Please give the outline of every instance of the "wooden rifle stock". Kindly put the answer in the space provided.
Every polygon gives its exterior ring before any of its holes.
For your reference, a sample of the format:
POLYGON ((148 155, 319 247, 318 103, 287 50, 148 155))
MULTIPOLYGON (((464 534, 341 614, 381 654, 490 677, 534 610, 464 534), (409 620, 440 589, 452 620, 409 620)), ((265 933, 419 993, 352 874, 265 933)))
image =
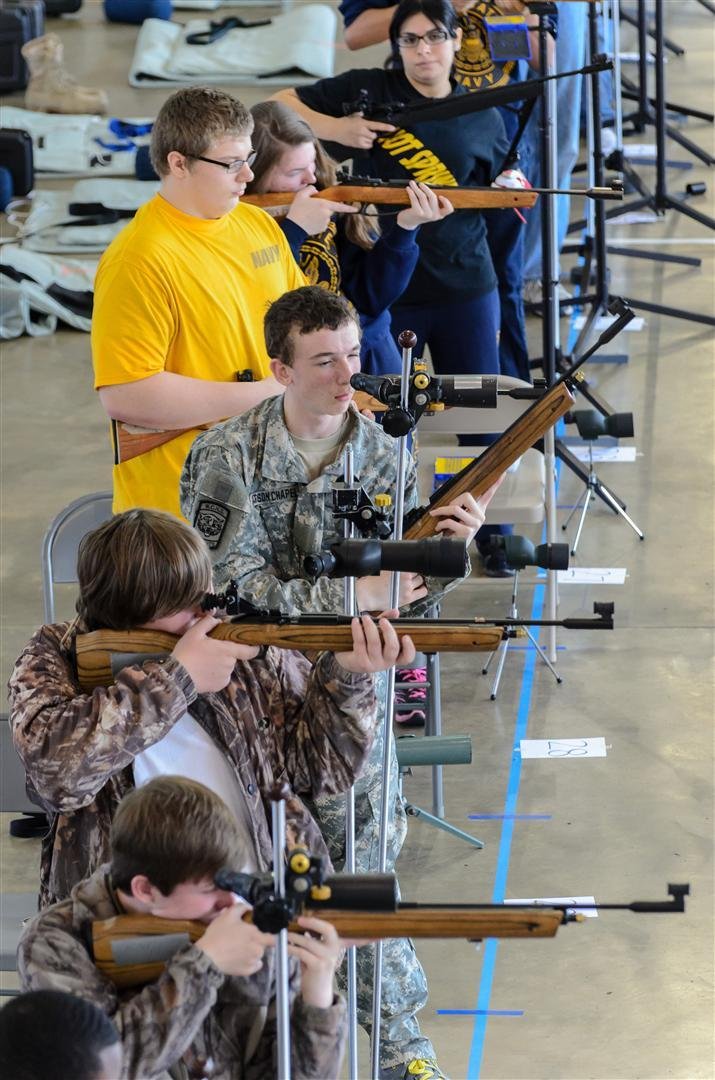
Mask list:
MULTIPOLYGON (((539 193, 529 189, 516 189, 496 187, 438 187, 429 185, 436 196, 447 198, 455 209, 480 209, 534 207, 539 193)), ((338 183, 318 191, 312 197, 337 202, 400 206, 411 206, 406 187, 380 183, 370 184, 360 183, 357 177, 355 182, 338 183)), ((276 216, 282 216, 286 214, 295 196, 295 192, 249 194, 241 197, 242 202, 259 207, 276 216)))
POLYGON ((428 511, 435 508, 449 505, 457 496, 469 492, 475 499, 481 495, 527 450, 546 434, 571 407, 575 401, 570 389, 583 378, 579 370, 592 355, 616 336, 633 319, 633 313, 626 301, 616 298, 608 309, 616 318, 599 336, 596 340, 560 378, 516 420, 474 461, 440 487, 433 495, 425 507, 415 509, 405 519, 403 534, 404 540, 421 539, 435 534, 437 521, 428 511))
MULTIPOLYGON (((194 428, 172 429, 158 429, 146 428, 128 424, 122 421, 111 420, 111 433, 115 465, 126 462, 165 444, 193 429, 194 428)), ((370 409, 374 411, 383 411, 387 407, 366 393, 358 391, 353 395, 353 400, 359 411, 370 409)), ((213 424, 196 425, 196 430, 208 430, 213 424)))
POLYGON ((425 507, 418 509, 408 516, 403 533, 403 540, 414 540, 436 535, 436 526, 439 519, 429 514, 428 510, 448 505, 464 493, 469 493, 476 499, 487 491, 511 465, 539 440, 574 405, 574 398, 566 383, 562 382, 553 387, 537 400, 476 459, 438 489, 425 507))
MULTIPOLYGON (((271 646, 289 649, 339 652, 352 650, 351 620, 341 616, 303 616, 295 618, 268 618, 264 621, 251 621, 250 617, 221 623, 208 633, 210 637, 246 645, 271 646)), ((79 682, 85 692, 114 683, 111 654, 155 656, 171 654, 180 637, 164 631, 142 629, 122 631, 103 630, 77 635, 75 646, 79 682)), ((514 634, 497 625, 478 621, 418 619, 395 619, 392 624, 400 637, 410 634, 418 651, 431 652, 490 652, 496 649, 506 633, 514 634)))
MULTIPOLYGON (((566 917, 563 910, 546 907, 523 907, 491 905, 481 908, 477 905, 436 905, 402 904, 396 912, 369 912, 318 908, 304 913, 324 919, 336 928, 340 936, 347 939, 422 938, 455 938, 475 941, 490 937, 503 938, 553 938, 566 917)), ((149 915, 122 915, 92 923, 92 943, 95 966, 119 988, 137 987, 156 980, 173 954, 185 946, 198 940, 208 928, 203 922, 164 919, 149 915)), ((298 932, 303 928, 292 922, 288 929, 298 932)), ((246 921, 252 921, 250 911, 243 916, 246 921)))

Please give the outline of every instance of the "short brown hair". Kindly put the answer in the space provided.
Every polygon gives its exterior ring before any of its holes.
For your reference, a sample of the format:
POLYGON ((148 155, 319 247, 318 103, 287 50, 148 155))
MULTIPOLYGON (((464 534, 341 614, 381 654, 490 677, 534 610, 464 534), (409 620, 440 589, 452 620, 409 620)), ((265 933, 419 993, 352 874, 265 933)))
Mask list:
POLYGON ((117 515, 85 536, 80 543, 77 566, 79 587, 77 611, 90 630, 104 628, 120 630, 134 629, 152 620, 195 607, 212 587, 212 567, 209 553, 203 540, 195 530, 171 514, 147 509, 133 509, 117 515))
POLYGON ((133 876, 143 875, 167 897, 177 885, 213 877, 223 868, 237 870, 245 863, 246 852, 236 820, 221 798, 202 784, 183 777, 170 775, 157 777, 124 797, 119 805, 111 827, 111 875, 113 885, 129 893, 133 876))
POLYGON ((268 357, 277 359, 290 366, 294 359, 294 344, 291 333, 308 334, 323 329, 337 330, 352 321, 360 328, 359 320, 354 309, 343 296, 337 295, 320 286, 305 286, 286 293, 270 304, 264 318, 264 335, 268 357))
POLYGON ((172 150, 191 158, 205 155, 213 142, 226 137, 241 137, 250 136, 253 130, 253 119, 246 107, 234 97, 220 90, 206 87, 190 87, 179 90, 169 97, 160 110, 152 129, 150 149, 151 163, 160 178, 169 174, 167 159, 172 150))

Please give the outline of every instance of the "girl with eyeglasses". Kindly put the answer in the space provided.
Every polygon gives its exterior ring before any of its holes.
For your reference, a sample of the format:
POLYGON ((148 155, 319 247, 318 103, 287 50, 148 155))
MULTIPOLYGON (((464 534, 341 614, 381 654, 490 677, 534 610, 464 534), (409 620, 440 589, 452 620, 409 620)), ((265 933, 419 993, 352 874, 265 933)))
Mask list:
POLYGON ((247 194, 282 192, 290 193, 288 211, 279 222, 298 264, 310 284, 317 284, 345 296, 359 313, 362 331, 361 369, 373 375, 400 371, 401 357, 390 328, 390 305, 400 297, 410 280, 420 254, 417 242, 420 226, 440 221, 453 211, 450 203, 444 198, 438 199, 430 189, 411 180, 406 187, 411 205, 387 220, 382 233, 375 217, 367 216, 348 204, 313 198, 317 191, 336 183, 336 168, 307 123, 291 109, 277 101, 259 103, 251 109, 254 122, 252 141, 256 154, 252 163, 253 179, 247 184, 247 194))
MULTIPOLYGON (((503 122, 497 109, 487 109, 446 120, 420 120, 391 124, 373 121, 359 113, 344 116, 344 104, 356 102, 364 90, 370 102, 411 104, 468 93, 454 79, 454 61, 462 39, 453 5, 447 0, 402 0, 391 19, 389 35, 392 51, 387 70, 377 68, 357 70, 274 95, 306 119, 320 139, 342 146, 342 158, 356 152, 353 171, 386 179, 405 178, 443 186, 487 186, 504 159, 508 148, 503 122)), ((437 373, 499 373, 498 337, 500 312, 496 278, 487 244, 485 220, 482 212, 464 209, 420 232, 418 264, 405 290, 391 308, 393 336, 408 327, 418 336, 417 356, 427 344, 437 373)))

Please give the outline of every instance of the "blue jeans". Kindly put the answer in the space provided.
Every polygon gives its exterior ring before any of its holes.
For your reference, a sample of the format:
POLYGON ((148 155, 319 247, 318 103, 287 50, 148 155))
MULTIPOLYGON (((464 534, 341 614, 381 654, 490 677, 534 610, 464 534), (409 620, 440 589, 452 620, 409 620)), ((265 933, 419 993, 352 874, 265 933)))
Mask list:
MULTIPOLYGON (((582 77, 573 77, 557 81, 557 114, 555 132, 557 148, 557 166, 556 187, 563 188, 570 186, 571 172, 578 158, 580 123, 582 77)), ((557 72, 573 70, 583 66, 585 62, 587 32, 586 3, 558 3, 559 21, 555 68, 557 72)), ((529 214, 524 237, 524 264, 523 275, 525 280, 542 278, 541 243, 541 218, 537 202, 536 211, 529 214)), ((566 237, 570 212, 570 196, 555 196, 558 252, 560 251, 566 237)), ((534 186, 541 185, 540 155, 537 153, 529 178, 534 186)), ((538 144, 539 107, 538 103, 527 127, 527 133, 531 128, 538 144)))
POLYGON ((485 295, 467 300, 419 306, 393 306, 391 310, 392 319, 391 330, 395 338, 405 329, 413 330, 417 337, 415 356, 420 357, 425 346, 429 346, 434 369, 437 374, 500 374, 498 340, 500 324, 499 290, 495 289, 485 295))
MULTIPOLYGON (((414 354, 417 358, 422 355, 425 345, 429 346, 433 366, 436 373, 445 375, 464 374, 500 374, 498 339, 500 324, 499 290, 495 289, 489 293, 472 300, 421 307, 392 307, 392 332, 395 337, 405 329, 411 329, 418 336, 414 354)), ((496 434, 458 435, 459 445, 488 445, 497 438, 496 434)), ((489 535, 512 531, 510 526, 483 526, 476 535, 477 544, 487 544, 489 535)))

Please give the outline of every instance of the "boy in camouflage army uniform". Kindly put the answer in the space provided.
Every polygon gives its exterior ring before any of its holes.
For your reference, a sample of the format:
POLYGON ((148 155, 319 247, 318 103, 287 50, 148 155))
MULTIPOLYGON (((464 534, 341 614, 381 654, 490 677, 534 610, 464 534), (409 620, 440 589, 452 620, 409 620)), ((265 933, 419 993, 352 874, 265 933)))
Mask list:
MULTIPOLYGON (((275 1075, 276 1007, 274 938, 242 920, 248 906, 214 885, 214 875, 221 869, 238 867, 246 861, 245 840, 230 809, 205 786, 179 777, 163 776, 128 794, 119 806, 112 826, 110 862, 73 888, 70 898, 42 912, 25 929, 18 949, 18 963, 23 989, 65 990, 95 1004, 114 1022, 121 1039, 121 1072, 112 1072, 112 1079, 211 1076, 213 1080, 268 1080, 275 1075), (199 941, 177 949, 155 982, 121 990, 95 966, 91 949, 93 923, 124 914, 198 920, 207 926, 199 941)), ((289 933, 292 1073, 297 1080, 335 1080, 339 1073, 345 1035, 345 1002, 333 994, 333 977, 341 946, 336 930, 323 920, 303 917, 299 920, 310 935, 289 933)))
MULTIPOLYGON (((273 398, 199 436, 193 444, 181 477, 181 509, 209 544, 214 566, 214 579, 220 588, 235 578, 241 595, 256 605, 292 614, 343 611, 343 581, 323 577, 313 582, 304 577, 303 559, 342 539, 342 526, 332 515, 332 488, 342 475, 342 449, 351 442, 356 476, 370 498, 394 490, 396 478, 395 442, 376 424, 359 413, 352 404, 351 376, 359 370, 360 343, 358 318, 346 300, 314 285, 289 292, 269 306, 264 327, 272 374, 285 388, 283 397, 273 398)), ((421 1034, 415 1014, 427 1001, 426 979, 410 941, 393 939, 384 943, 380 1058, 383 1077, 440 1077, 431 1042, 421 1034)), ((361 873, 377 868, 379 810, 382 785, 382 741, 379 735, 356 789, 356 866, 361 873)), ((434 511, 441 534, 471 540, 484 519, 489 493, 478 503, 467 493, 451 506, 434 511)), ((345 798, 321 797, 311 804, 336 866, 344 861, 345 798)), ((432 604, 447 582, 426 583, 418 574, 404 573, 400 579, 400 606, 411 605, 412 614, 432 604)), ((404 841, 407 821, 397 795, 397 762, 392 747, 388 869, 392 868, 404 841)), ((358 949, 358 1019, 370 1031, 372 987, 372 948, 358 949)), ((381 610, 388 602, 389 574, 356 580, 358 610, 381 610)), ((408 459, 405 510, 417 504, 415 461, 408 459)))
POLYGON ((259 649, 207 637, 218 621, 201 610, 202 599, 212 586, 210 557, 203 540, 185 523, 161 511, 138 509, 117 515, 82 539, 78 560, 79 616, 72 624, 47 625, 36 632, 17 662, 9 683, 12 736, 32 787, 51 821, 42 846, 40 906, 65 899, 73 887, 108 859, 110 825, 119 802, 128 791, 158 775, 176 772, 204 783, 219 794, 233 811, 246 838, 247 870, 264 870, 273 863, 268 794, 278 778, 292 788, 286 807, 290 844, 302 843, 316 855, 327 854, 322 837, 302 799, 346 790, 360 773, 374 737, 376 706, 373 672, 387 669, 400 656, 415 657, 412 642, 397 636, 388 621, 353 620, 353 651, 321 654, 313 665, 301 653, 269 647, 259 658, 259 649), (180 635, 170 656, 140 660, 119 654, 113 683, 87 694, 79 684, 73 650, 78 633, 100 629, 129 630, 143 627, 180 635))

